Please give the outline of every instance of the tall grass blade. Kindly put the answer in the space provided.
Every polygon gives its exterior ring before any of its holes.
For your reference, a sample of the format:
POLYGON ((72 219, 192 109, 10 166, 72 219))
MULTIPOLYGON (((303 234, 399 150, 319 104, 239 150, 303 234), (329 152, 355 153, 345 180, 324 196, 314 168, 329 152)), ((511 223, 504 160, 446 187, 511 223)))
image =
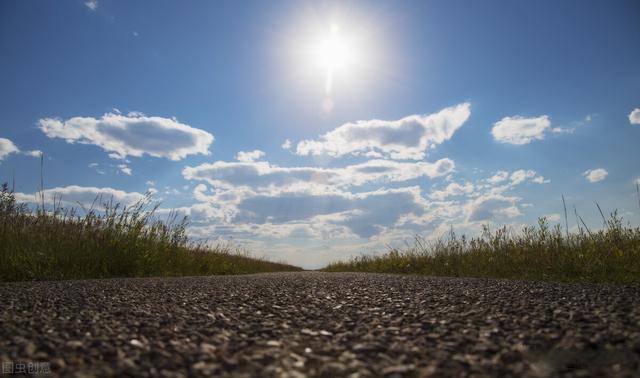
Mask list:
POLYGON ((567 238, 569 237, 569 231, 568 220, 567 209, 565 199, 563 193, 562 196, 561 194, 564 211, 565 225, 565 230, 567 238))

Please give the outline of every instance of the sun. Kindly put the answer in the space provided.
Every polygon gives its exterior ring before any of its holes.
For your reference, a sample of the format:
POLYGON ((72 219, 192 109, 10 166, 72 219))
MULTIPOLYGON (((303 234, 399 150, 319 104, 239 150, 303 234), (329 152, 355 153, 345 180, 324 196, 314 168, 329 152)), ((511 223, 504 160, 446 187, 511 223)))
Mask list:
POLYGON ((353 66, 355 56, 354 51, 348 40, 340 32, 340 27, 336 24, 331 24, 329 33, 321 38, 314 44, 311 56, 313 64, 325 75, 325 90, 327 94, 332 93, 334 77, 339 74, 346 75, 353 66))

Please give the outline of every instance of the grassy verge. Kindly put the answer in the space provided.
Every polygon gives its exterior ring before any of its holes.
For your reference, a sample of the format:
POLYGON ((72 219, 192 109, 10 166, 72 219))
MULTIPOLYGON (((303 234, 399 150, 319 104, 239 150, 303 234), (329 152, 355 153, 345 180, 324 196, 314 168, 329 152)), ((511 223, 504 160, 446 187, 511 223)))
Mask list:
POLYGON ((209 248, 191 244, 185 235, 186 219, 180 219, 174 214, 165 221, 156 220, 154 214, 157 207, 151 207, 149 198, 128 208, 107 202, 101 211, 88 210, 84 216, 77 215, 75 210, 65 210, 56 205, 51 213, 39 209, 31 211, 25 204, 18 204, 7 186, 3 184, 0 194, 0 281, 73 279, 86 278, 236 274, 278 271, 302 270, 293 266, 254 258, 227 244, 209 248))
POLYGON ((613 213, 608 220, 604 219, 605 229, 593 233, 585 226, 578 233, 570 234, 562 230, 560 226, 550 228, 545 218, 540 219, 537 227, 529 226, 517 234, 504 227, 492 232, 486 226, 482 235, 475 238, 458 237, 452 233, 448 238, 433 242, 427 242, 418 238, 413 246, 404 250, 393 249, 384 255, 358 257, 346 262, 335 262, 323 269, 330 272, 351 271, 419 274, 423 275, 547 280, 569 282, 589 282, 640 283, 640 228, 625 227, 617 214, 613 213))

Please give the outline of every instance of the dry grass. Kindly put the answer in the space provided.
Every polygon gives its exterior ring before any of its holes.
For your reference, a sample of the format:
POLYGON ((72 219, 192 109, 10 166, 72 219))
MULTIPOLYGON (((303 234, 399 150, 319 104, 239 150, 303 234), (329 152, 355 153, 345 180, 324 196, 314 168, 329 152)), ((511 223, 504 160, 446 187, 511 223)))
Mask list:
POLYGON ((229 244, 207 247, 190 243, 185 232, 187 222, 173 214, 165 221, 157 220, 155 214, 158 205, 153 206, 149 197, 130 207, 124 207, 108 202, 100 204, 100 211, 89 209, 82 217, 73 209, 65 210, 58 203, 51 212, 44 211, 44 204, 32 211, 26 204, 17 203, 13 194, 5 183, 0 192, 0 281, 76 279, 85 278, 235 274, 296 270, 302 269, 290 265, 254 258, 229 244))
POLYGON ((593 282, 640 283, 640 227, 625 226, 616 212, 612 213, 607 220, 602 212, 604 228, 596 232, 589 230, 581 219, 578 233, 569 233, 558 225, 551 228, 546 219, 541 218, 537 226, 528 226, 517 233, 505 227, 492 231, 486 226, 481 236, 473 238, 458 237, 454 234, 435 242, 429 242, 417 237, 414 245, 404 250, 393 249, 384 255, 358 257, 348 261, 329 264, 324 270, 332 272, 347 271, 402 273, 438 276, 479 277, 545 280, 571 282, 593 282))

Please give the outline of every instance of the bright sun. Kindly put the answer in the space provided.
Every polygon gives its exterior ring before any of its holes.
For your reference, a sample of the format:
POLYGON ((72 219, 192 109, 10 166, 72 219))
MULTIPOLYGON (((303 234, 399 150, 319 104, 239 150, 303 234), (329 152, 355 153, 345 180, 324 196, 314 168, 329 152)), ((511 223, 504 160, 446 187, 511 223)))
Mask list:
POLYGON ((354 56, 352 49, 346 39, 341 36, 339 28, 337 24, 332 24, 330 32, 326 37, 322 38, 316 43, 312 52, 313 63, 325 74, 325 90, 327 94, 332 92, 334 76, 338 74, 346 74, 353 62, 354 56))

